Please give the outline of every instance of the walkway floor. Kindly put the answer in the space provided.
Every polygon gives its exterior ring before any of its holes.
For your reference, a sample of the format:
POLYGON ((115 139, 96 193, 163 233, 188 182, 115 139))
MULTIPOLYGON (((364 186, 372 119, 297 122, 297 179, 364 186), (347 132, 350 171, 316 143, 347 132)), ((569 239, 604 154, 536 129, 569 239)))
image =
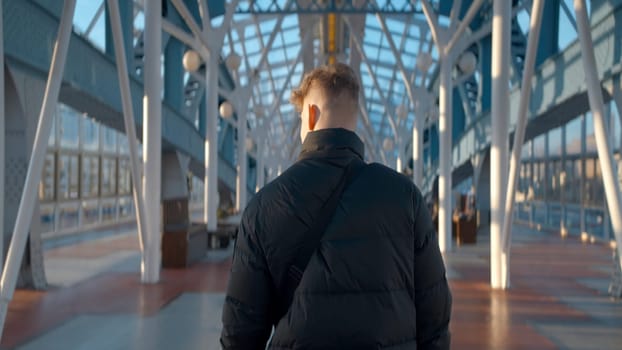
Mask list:
MULTIPOLYGON (((161 283, 154 285, 140 285, 138 243, 134 236, 122 235, 46 250, 46 270, 51 287, 47 292, 19 290, 11 302, 0 349, 219 349, 220 313, 230 262, 231 250, 210 251, 205 260, 187 269, 163 269, 161 283)), ((488 284, 488 242, 482 240, 476 245, 458 247, 446 257, 454 301, 452 324, 452 349, 622 349, 622 301, 611 300, 606 294, 612 266, 611 249, 602 244, 582 244, 575 238, 561 239, 557 236, 516 227, 512 257, 512 289, 507 292, 491 290, 488 284)))

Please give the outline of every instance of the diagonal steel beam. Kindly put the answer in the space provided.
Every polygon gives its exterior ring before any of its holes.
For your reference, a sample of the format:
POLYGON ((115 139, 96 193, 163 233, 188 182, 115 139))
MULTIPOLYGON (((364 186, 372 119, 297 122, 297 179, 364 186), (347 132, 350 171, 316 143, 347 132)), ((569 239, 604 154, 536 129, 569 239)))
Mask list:
POLYGON ((102 2, 88 26, 84 33, 84 36, 88 37, 104 11, 105 5, 105 1, 102 1, 102 2))
MULTIPOLYGON (((397 140, 398 134, 395 122, 391 115, 393 112, 393 108, 389 105, 388 101, 385 96, 380 87, 376 77, 361 44, 359 40, 356 36, 352 36, 353 42, 360 54, 362 60, 365 64, 369 74, 376 89, 387 110, 391 109, 389 114, 388 112, 386 117, 387 117, 393 132, 395 138, 397 140)), ((348 19, 344 17, 343 19, 346 24, 351 29, 350 23, 348 19)))

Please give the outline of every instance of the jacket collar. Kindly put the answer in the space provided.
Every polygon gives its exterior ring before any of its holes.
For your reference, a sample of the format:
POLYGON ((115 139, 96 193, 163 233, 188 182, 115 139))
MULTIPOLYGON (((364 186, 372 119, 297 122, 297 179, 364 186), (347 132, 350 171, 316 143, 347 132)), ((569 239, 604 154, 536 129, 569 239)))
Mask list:
POLYGON ((352 152, 362 160, 364 160, 364 144, 356 134, 349 130, 341 128, 332 128, 328 129, 323 129, 316 131, 309 132, 302 146, 302 149, 298 159, 299 160, 311 157, 319 153, 325 153, 326 151, 345 150, 352 152))

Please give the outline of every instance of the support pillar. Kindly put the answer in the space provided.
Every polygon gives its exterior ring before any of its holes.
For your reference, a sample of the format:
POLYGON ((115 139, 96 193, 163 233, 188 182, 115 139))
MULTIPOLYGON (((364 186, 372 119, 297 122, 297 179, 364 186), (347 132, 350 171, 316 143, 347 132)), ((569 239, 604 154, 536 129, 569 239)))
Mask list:
POLYGON ((205 149, 204 208, 204 220, 207 222, 207 231, 216 231, 217 227, 218 189, 218 168, 218 142, 218 60, 218 54, 210 54, 210 58, 207 62, 206 79, 205 124, 206 128, 205 149))
POLYGON ((160 214, 161 192, 161 173, 162 137, 161 126, 162 122, 161 113, 161 96, 162 88, 161 61, 160 57, 162 52, 161 45, 161 3, 152 1, 145 4, 145 28, 144 32, 145 40, 144 88, 143 109, 143 154, 144 160, 143 197, 145 205, 146 226, 145 245, 146 249, 145 272, 142 278, 143 283, 157 283, 159 279, 161 260, 161 219, 160 214))
POLYGON ((125 130, 128 139, 129 153, 131 165, 130 172, 132 180, 132 192, 135 209, 138 234, 141 253, 141 279, 146 280, 148 277, 145 243, 146 226, 145 209, 142 192, 140 187, 143 179, 140 169, 140 159, 137 148, 138 142, 136 137, 135 122, 128 72, 127 62, 125 60, 125 50, 123 44, 123 34, 121 30, 121 24, 118 5, 118 0, 108 0, 109 15, 115 48, 115 53, 122 104, 125 130))
POLYGON ((438 184, 439 194, 439 213, 438 217, 439 223, 438 231, 439 237, 439 246, 442 253, 451 251, 452 247, 452 198, 451 194, 452 186, 452 171, 451 167, 452 151, 452 109, 453 105, 452 100, 452 71, 453 61, 450 56, 445 56, 441 62, 440 73, 440 82, 439 105, 440 110, 438 123, 439 127, 440 140, 439 145, 439 180, 438 184))
POLYGON ((622 197, 620 191, 620 185, 616 178, 616 165, 614 162, 613 152, 607 139, 606 123, 605 123, 602 92, 596 64, 592 39, 590 29, 585 0, 574 0, 574 6, 576 15, 580 45, 582 50, 582 59, 586 78, 586 82, 589 101, 593 116, 594 129, 599 160, 601 166, 607 204, 617 244, 619 264, 622 269, 622 197))
MULTIPOLYGON (((419 108, 415 114, 414 119, 414 125, 412 134, 413 142, 412 140, 413 172, 413 181, 415 185, 419 187, 423 186, 423 140, 424 116, 420 108, 419 108)), ((421 104, 421 100, 419 99, 419 104, 421 104)))
POLYGON ((239 90, 235 92, 235 103, 238 120, 238 154, 237 161, 236 196, 236 208, 239 213, 243 211, 247 203, 247 190, 248 186, 247 182, 248 168, 248 161, 246 145, 247 133, 247 124, 248 104, 251 96, 254 80, 253 78, 249 85, 239 88, 239 90))
POLYGON ((507 187, 508 151, 509 95, 510 40, 511 28, 511 3, 506 0, 493 0, 492 48, 492 100, 491 117, 492 123, 490 180, 491 192, 491 235, 490 239, 491 283, 493 289, 503 288, 502 267, 506 262, 502 256, 502 229, 504 218, 505 191, 507 187))
MULTIPOLYGON (((511 158, 507 191, 505 201, 502 235, 502 260, 501 273, 502 275, 501 288, 505 289, 509 288, 510 283, 509 268, 509 263, 513 217, 513 212, 518 174, 520 173, 520 160, 527 122, 527 111, 529 104, 531 92, 531 83, 534 70, 542 17, 543 0, 535 0, 532 7, 528 45, 521 86, 521 96, 518 114, 518 119, 515 131, 511 158)), ((505 111, 509 116, 509 104, 505 111)), ((495 109, 494 111, 503 112, 495 109)))

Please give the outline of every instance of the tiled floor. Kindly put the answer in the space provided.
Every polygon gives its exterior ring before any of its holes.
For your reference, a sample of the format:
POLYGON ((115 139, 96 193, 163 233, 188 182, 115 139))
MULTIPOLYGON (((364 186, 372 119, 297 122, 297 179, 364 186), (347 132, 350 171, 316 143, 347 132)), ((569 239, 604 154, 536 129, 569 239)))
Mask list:
MULTIPOLYGON (((186 269, 166 269, 162 271, 160 284, 141 285, 138 271, 139 259, 137 239, 130 235, 122 235, 48 250, 45 256, 47 276, 52 286, 47 292, 17 290, 11 304, 0 348, 37 349, 218 349, 221 307, 229 268, 231 250, 210 252, 204 261, 186 269)), ((564 240, 550 234, 531 231, 517 226, 514 236, 517 242, 512 248, 512 289, 506 292, 491 290, 488 284, 488 243, 481 236, 478 245, 458 247, 446 257, 454 301, 452 324, 452 349, 622 349, 622 301, 611 300, 606 294, 611 266, 611 250, 603 244, 581 244, 575 237, 564 240)))

